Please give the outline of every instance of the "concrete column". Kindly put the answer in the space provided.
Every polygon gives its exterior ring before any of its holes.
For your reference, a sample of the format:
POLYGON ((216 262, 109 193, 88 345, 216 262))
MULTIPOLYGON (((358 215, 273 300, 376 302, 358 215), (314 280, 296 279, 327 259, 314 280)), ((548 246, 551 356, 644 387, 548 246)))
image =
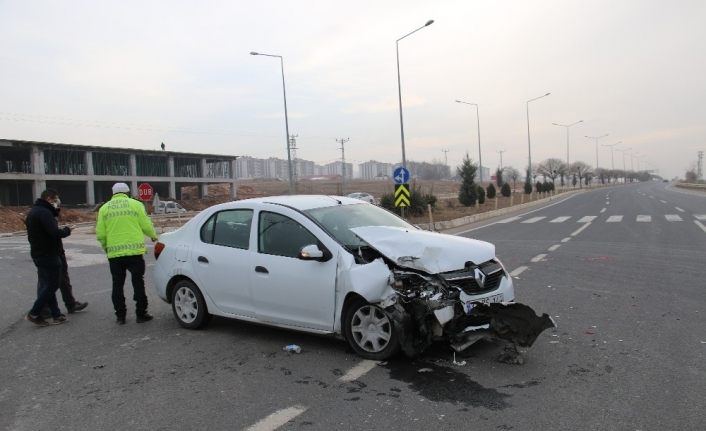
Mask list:
POLYGON ((95 194, 94 173, 92 157, 92 151, 86 151, 85 156, 86 169, 86 173, 88 177, 86 185, 86 201, 88 205, 95 205, 95 194))
POLYGON ((178 199, 178 197, 176 195, 176 183, 173 178, 169 181, 169 197, 171 198, 178 199))
POLYGON ((203 183, 199 185, 200 193, 200 197, 203 198, 207 196, 208 196, 208 183, 203 183))
POLYGON ((136 155, 134 154, 130 154, 129 157, 129 175, 134 177, 137 176, 136 167, 136 155))
POLYGON ((86 151, 85 156, 85 160, 87 168, 86 173, 90 176, 94 175, 94 170, 92 158, 92 151, 86 151))
POLYGON ((138 197, 138 185, 137 180, 132 180, 130 183, 130 195, 136 198, 138 197))
MULTIPOLYGON (((32 145, 31 154, 31 158, 32 170, 34 174, 38 174, 43 176, 45 173, 44 159, 44 155, 43 150, 36 145, 32 145)), ((43 191, 46 189, 46 181, 42 179, 33 181, 33 194, 34 200, 38 199, 43 191)))
POLYGON ((229 166, 230 164, 230 173, 229 178, 231 179, 230 190, 230 197, 232 200, 236 200, 237 196, 237 188, 235 171, 236 165, 236 159, 230 161, 229 166))
POLYGON ((201 161, 201 177, 203 178, 207 178, 207 162, 205 158, 202 158, 201 161))
POLYGON ((42 180, 35 180, 33 183, 33 190, 34 200, 40 198, 41 194, 46 188, 46 181, 42 180))
POLYGON ((170 177, 174 177, 175 175, 174 162, 174 158, 173 156, 169 156, 168 159, 168 176, 170 177))

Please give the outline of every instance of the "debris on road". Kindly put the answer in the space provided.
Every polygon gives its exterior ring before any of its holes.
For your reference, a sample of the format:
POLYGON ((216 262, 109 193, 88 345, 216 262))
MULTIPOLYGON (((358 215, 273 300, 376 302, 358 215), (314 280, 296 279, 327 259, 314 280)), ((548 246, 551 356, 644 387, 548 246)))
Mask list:
POLYGON ((422 368, 417 371, 419 373, 428 373, 434 371, 430 368, 422 368))
POLYGON ((301 347, 295 344, 291 344, 283 347, 283 351, 285 351, 289 353, 294 353, 298 354, 301 353, 301 347))

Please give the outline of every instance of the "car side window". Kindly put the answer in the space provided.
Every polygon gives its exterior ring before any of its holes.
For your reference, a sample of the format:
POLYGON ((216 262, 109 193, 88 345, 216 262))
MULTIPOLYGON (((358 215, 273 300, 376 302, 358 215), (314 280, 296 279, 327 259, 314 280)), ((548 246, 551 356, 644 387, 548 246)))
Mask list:
POLYGON ((215 214, 201 227, 201 237, 202 241, 216 245, 224 246, 242 249, 249 249, 249 244, 250 232, 253 214, 252 210, 225 210, 215 214))
POLYGON ((307 245, 320 243, 315 236, 299 223, 292 219, 283 215, 270 212, 260 212, 259 218, 258 241, 258 249, 260 253, 290 257, 297 257, 302 248, 307 245))

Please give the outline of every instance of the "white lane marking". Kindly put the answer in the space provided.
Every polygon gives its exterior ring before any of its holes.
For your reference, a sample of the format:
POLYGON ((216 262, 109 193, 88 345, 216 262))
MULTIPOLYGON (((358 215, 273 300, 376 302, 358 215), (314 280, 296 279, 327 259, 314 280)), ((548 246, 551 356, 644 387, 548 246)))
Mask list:
POLYGON ((572 236, 576 236, 589 226, 592 224, 590 222, 583 225, 583 226, 574 232, 569 235, 572 236))
POLYGON ((551 245, 553 246, 549 247, 548 251, 554 251, 558 249, 561 245, 559 244, 555 244, 557 245, 551 245))
POLYGON ((600 213, 604 213, 607 209, 608 208, 603 208, 600 212, 600 213))
MULTIPOLYGON (((554 203, 543 206, 534 210, 528 211, 520 215, 522 216, 544 210, 550 207, 561 204, 574 197, 579 195, 577 194, 573 194, 568 196, 564 199, 558 201, 554 203)), ((467 233, 489 227, 494 225, 499 222, 493 222, 486 225, 481 226, 469 229, 455 233, 454 235, 460 236, 467 233)))
POLYGON ((539 262, 543 260, 547 255, 548 254, 539 254, 531 259, 531 262, 539 262))
POLYGON ((610 202, 608 201, 606 201, 606 205, 609 206, 610 204, 610 202))
POLYGON ((651 222, 651 216, 649 215, 637 215, 636 221, 639 222, 651 222))
POLYGON ((705 233, 706 231, 706 226, 697 220, 694 220, 695 224, 701 228, 705 233))
POLYGON ((570 216, 560 216, 562 217, 558 217, 550 221, 550 223, 561 223, 571 218, 570 216))
POLYGON ((365 374, 377 366, 377 362, 370 360, 363 360, 348 371, 345 375, 341 376, 338 380, 342 382, 350 382, 358 379, 365 374))
POLYGON ((564 238, 560 241, 563 243, 565 243, 571 240, 571 238, 569 237, 565 237, 567 238, 564 238))
POLYGON ((667 204, 667 201, 663 200, 660 200, 661 203, 666 204, 667 204))
POLYGON ((520 219, 519 215, 505 219, 501 220, 495 223, 505 224, 503 223, 509 223, 520 219))
POLYGON ((701 220, 702 221, 706 220, 706 215, 694 215, 694 216, 697 220, 701 220))
POLYGON ((597 218, 597 216, 585 216, 583 217, 576 222, 581 223, 589 223, 593 221, 593 220, 597 218))
POLYGON ((248 428, 247 431, 272 431, 284 425, 288 422, 306 411, 307 407, 297 405, 284 409, 278 411, 270 415, 248 428))
POLYGON ((521 266, 510 272, 510 276, 512 277, 516 277, 518 276, 526 270, 529 268, 526 266, 521 266))
POLYGON ((547 217, 544 216, 540 216, 538 217, 534 217, 523 221, 520 223, 534 223, 543 219, 547 217))
POLYGON ((665 217, 667 221, 672 222, 682 221, 682 219, 679 215, 675 214, 666 214, 665 217))
POLYGON ((649 196, 651 199, 655 199, 655 197, 651 195, 649 196))
POLYGON ((685 212, 684 210, 678 207, 675 207, 676 210, 680 212, 685 212))
POLYGON ((605 221, 608 223, 612 223, 621 222, 623 218, 623 216, 621 215, 613 215, 615 216, 611 216, 605 221))

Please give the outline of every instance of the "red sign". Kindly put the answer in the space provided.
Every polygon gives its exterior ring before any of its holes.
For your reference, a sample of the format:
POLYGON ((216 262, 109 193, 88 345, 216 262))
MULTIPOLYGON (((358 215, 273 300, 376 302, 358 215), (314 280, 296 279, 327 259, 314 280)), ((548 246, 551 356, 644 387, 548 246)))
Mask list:
POLYGON ((140 200, 145 201, 150 201, 153 197, 153 189, 151 185, 147 183, 141 183, 138 187, 138 196, 140 200))

